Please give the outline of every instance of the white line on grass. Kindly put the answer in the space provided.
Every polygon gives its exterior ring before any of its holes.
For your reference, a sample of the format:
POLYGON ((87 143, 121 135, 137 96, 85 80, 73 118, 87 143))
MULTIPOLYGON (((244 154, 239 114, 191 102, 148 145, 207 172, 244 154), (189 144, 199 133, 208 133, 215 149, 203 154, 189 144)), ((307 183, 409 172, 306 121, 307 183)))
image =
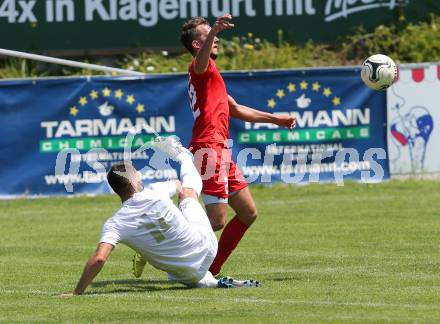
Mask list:
MULTIPOLYGON (((274 299, 236 298, 238 297, 232 298, 219 298, 216 296, 212 296, 216 301, 220 301, 226 303, 264 304, 300 305, 325 306, 345 306, 356 307, 379 308, 400 308, 424 310, 440 310, 440 305, 418 304, 400 304, 384 303, 362 302, 336 301, 304 300, 286 299, 282 300, 274 299)), ((206 297, 171 296, 162 294, 163 295, 150 295, 146 292, 142 297, 143 298, 163 300, 164 299, 174 301, 193 301, 202 302, 206 301, 206 297)), ((27 294, 45 296, 52 296, 58 298, 62 298, 56 293, 38 290, 26 290, 4 289, 0 289, 0 293, 11 294, 27 294)), ((80 297, 74 297, 77 298, 115 298, 128 297, 132 298, 138 296, 138 292, 134 293, 122 293, 86 294, 80 297)))
MULTIPOLYGON (((342 266, 340 267, 313 268, 313 267, 297 269, 261 269, 257 271, 248 271, 245 275, 254 275, 285 274, 302 274, 306 275, 310 274, 327 275, 336 275, 340 278, 342 276, 341 272, 349 270, 350 272, 345 273, 342 277, 352 277, 361 275, 365 277, 385 278, 387 277, 391 278, 427 280, 433 280, 438 279, 438 274, 425 274, 406 272, 405 273, 399 272, 394 273, 390 271, 381 271, 373 266, 369 267, 357 266, 342 266), (376 271, 368 271, 368 269, 372 269, 376 271)), ((237 277, 242 273, 236 273, 237 277)))
POLYGON ((55 294, 47 291, 36 290, 30 289, 26 290, 10 289, 0 289, 0 293, 3 294, 24 294, 37 295, 48 296, 52 296, 55 294))
MULTIPOLYGON (((436 310, 440 309, 440 305, 416 304, 392 304, 386 303, 354 302, 323 301, 302 300, 286 299, 282 300, 272 299, 239 298, 223 298, 213 297, 216 301, 220 301, 226 303, 264 304, 277 304, 290 305, 335 306, 369 307, 370 308, 397 308, 436 310)), ((202 302, 206 301, 206 297, 188 297, 168 296, 164 295, 158 296, 144 295, 150 299, 164 299, 174 301, 193 301, 202 302)), ((99 297, 112 298, 116 298, 122 295, 125 296, 133 297, 133 294, 127 293, 119 293, 114 295, 106 294, 83 295, 85 296, 94 298, 99 297)))
MULTIPOLYGON (((281 199, 273 200, 260 200, 256 203, 259 205, 271 205, 299 203, 311 203, 312 201, 315 203, 318 201, 338 201, 347 202, 347 197, 328 196, 326 197, 313 197, 309 199, 295 199, 293 196, 292 199, 287 199, 279 200, 281 199)), ((366 196, 358 198, 354 198, 350 197, 350 202, 377 201, 386 201, 393 200, 397 198, 396 196, 388 195, 383 195, 379 196, 366 196)))

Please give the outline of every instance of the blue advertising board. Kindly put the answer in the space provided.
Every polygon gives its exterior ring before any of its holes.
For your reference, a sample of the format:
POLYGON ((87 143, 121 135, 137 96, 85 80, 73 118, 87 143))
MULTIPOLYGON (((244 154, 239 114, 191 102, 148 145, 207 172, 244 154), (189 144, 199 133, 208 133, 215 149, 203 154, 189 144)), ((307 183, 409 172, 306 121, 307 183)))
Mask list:
MULTIPOLYGON (((176 134, 186 146, 190 141, 193 120, 188 101, 186 74, 143 77, 97 77, 0 81, 0 191, 1 196, 65 194, 69 192, 78 193, 105 193, 110 191, 105 179, 105 171, 115 162, 130 158, 137 168, 141 169, 144 181, 157 181, 175 177, 177 173, 162 161, 152 149, 137 150, 154 138, 154 132, 164 135, 176 134), (133 129, 139 132, 130 140, 133 129), (128 141, 132 147, 127 150, 128 141)), ((253 124, 231 119, 231 149, 246 178, 252 183, 331 181, 371 177, 387 178, 389 174, 386 153, 386 93, 372 91, 363 86, 356 69, 312 70, 303 71, 242 72, 224 74, 229 93, 240 103, 273 113, 288 113, 297 117, 297 128, 292 132, 273 125, 253 124)))
POLYGON ((359 70, 351 68, 339 69, 314 69, 298 71, 259 72, 231 74, 225 77, 231 95, 243 104, 273 113, 285 113, 293 115, 297 121, 297 128, 292 132, 271 124, 251 123, 232 120, 231 138, 235 140, 234 152, 237 156, 237 160, 249 182, 263 182, 282 181, 287 183, 329 181, 338 181, 342 179, 369 180, 388 178, 389 172, 386 157, 386 93, 369 90, 362 82, 359 76, 359 70), (239 151, 247 147, 257 148, 261 153, 254 154, 253 158, 239 151))

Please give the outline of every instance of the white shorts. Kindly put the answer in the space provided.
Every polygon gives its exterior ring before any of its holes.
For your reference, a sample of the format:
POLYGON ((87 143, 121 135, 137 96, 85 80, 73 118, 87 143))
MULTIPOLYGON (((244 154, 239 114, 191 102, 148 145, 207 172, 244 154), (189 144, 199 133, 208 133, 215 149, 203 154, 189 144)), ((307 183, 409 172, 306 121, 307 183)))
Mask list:
MULTIPOLYGON (((191 225, 192 229, 200 235, 202 242, 201 244, 207 249, 207 254, 205 259, 202 263, 200 267, 192 277, 200 280, 205 277, 217 253, 217 248, 218 244, 216 235, 213 231, 207 215, 205 211, 197 200, 193 198, 187 198, 179 203, 179 208, 185 218, 191 225)), ((169 275, 169 280, 176 281, 192 286, 197 286, 198 281, 191 281, 181 280, 173 276, 169 275)))
MULTIPOLYGON (((217 197, 215 196, 202 193, 202 198, 205 205, 205 206, 208 205, 212 204, 221 203, 227 204, 228 202, 228 198, 217 197)), ((238 193, 241 190, 239 190, 229 194, 229 198, 230 197, 238 193)))

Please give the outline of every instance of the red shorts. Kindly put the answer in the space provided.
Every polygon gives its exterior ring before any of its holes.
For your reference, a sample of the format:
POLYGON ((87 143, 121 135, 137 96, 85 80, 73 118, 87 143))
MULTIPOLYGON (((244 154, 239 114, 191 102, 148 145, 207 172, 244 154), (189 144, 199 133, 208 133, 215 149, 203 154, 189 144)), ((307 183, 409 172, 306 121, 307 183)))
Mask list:
POLYGON ((243 175, 232 159, 230 150, 223 143, 192 143, 189 149, 194 155, 194 163, 202 178, 203 184, 202 192, 205 194, 221 198, 228 198, 229 194, 236 192, 244 188, 248 185, 243 175))

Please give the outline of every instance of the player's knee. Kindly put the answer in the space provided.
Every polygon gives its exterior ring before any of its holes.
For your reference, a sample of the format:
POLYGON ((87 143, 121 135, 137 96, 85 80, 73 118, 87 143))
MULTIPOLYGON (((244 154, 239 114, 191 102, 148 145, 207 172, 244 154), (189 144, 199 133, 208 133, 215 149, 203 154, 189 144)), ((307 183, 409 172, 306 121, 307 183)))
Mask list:
POLYGON ((218 231, 223 229, 225 225, 225 221, 221 220, 217 220, 213 221, 211 219, 211 224, 213 231, 218 231))
POLYGON ((214 214, 208 215, 213 231, 218 231, 223 229, 226 223, 226 215, 225 215, 222 213, 218 213, 214 214))
POLYGON ((219 231, 223 229, 225 225, 225 222, 221 221, 216 221, 212 222, 211 220, 211 224, 213 231, 219 231))
POLYGON ((253 207, 248 210, 248 218, 251 223, 252 223, 256 220, 258 212, 256 208, 257 207, 253 207))
POLYGON ((257 211, 256 207, 248 207, 240 212, 237 216, 242 222, 249 226, 256 220, 257 216, 257 211))

